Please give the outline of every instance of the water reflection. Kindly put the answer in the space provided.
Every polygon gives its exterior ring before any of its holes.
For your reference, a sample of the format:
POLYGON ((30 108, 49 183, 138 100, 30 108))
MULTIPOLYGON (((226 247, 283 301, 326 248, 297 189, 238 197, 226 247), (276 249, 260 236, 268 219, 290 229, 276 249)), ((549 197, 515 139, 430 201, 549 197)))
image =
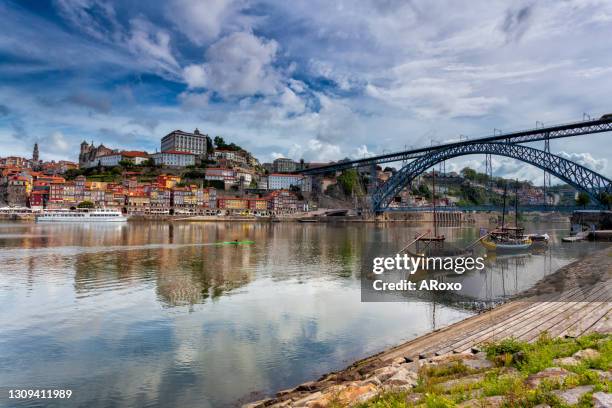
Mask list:
MULTIPOLYGON (((6 395, 6 387, 46 387, 71 388, 75 393, 68 406, 224 406, 300 383, 346 365, 356 359, 468 316, 471 312, 455 307, 445 299, 435 298, 415 303, 361 303, 360 298, 360 275, 371 268, 371 257, 392 255, 413 236, 418 227, 359 225, 196 223, 130 223, 126 225, 22 224, 0 223, 0 359, 0 399, 6 395), (255 245, 215 245, 216 241, 253 240, 255 245)), ((486 271, 461 275, 472 300, 505 297, 523 289, 595 246, 586 243, 563 247, 555 239, 549 248, 515 257, 489 256, 486 271)), ((472 242, 477 236, 477 229, 448 228, 443 232, 455 243, 472 242)), ((37 406, 36 401, 22 401, 10 405, 37 406)))

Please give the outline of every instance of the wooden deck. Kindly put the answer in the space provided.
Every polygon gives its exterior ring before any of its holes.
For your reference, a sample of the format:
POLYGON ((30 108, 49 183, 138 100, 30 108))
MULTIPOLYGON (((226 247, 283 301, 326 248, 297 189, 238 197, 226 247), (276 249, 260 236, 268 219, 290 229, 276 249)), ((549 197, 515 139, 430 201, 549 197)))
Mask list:
POLYGON ((612 332, 612 311, 611 284, 604 284, 585 288, 576 287, 557 296, 551 296, 547 299, 531 299, 512 302, 431 333, 377 355, 371 358, 381 361, 386 361, 401 357, 413 360, 449 353, 460 353, 476 349, 484 343, 510 337, 530 342, 535 341, 541 333, 546 332, 553 337, 562 336, 576 337, 593 331, 604 332, 612 332))

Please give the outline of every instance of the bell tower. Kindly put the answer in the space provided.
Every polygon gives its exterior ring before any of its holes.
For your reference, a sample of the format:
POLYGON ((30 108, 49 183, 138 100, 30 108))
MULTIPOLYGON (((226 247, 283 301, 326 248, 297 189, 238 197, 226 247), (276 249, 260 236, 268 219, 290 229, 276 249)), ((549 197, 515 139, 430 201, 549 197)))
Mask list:
POLYGON ((35 143, 34 145, 32 157, 32 161, 36 163, 39 162, 39 150, 38 143, 35 143))

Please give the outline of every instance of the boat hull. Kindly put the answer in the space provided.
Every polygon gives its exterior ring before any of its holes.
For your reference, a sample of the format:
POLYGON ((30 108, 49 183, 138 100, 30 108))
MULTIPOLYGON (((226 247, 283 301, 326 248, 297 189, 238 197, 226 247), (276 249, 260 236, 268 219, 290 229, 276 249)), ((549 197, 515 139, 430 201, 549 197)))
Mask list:
POLYGON ((531 240, 527 240, 522 243, 514 244, 497 243, 490 240, 482 240, 481 242, 484 247, 488 250, 493 251, 517 251, 526 250, 530 248, 533 243, 531 240))
POLYGON ((47 217, 37 217, 36 220, 37 223, 84 223, 82 222, 93 223, 127 222, 127 217, 117 217, 105 219, 89 217, 77 218, 72 219, 68 217, 63 219, 47 217))

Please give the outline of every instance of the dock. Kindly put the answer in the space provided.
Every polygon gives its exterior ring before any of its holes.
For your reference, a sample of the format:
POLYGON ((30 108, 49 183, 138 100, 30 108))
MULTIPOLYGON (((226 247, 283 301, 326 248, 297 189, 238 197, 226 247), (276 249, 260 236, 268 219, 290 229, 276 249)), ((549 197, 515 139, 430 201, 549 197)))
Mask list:
POLYGON ((612 246, 568 265, 548 276, 518 298, 487 311, 429 333, 355 363, 343 370, 325 375, 319 379, 278 393, 276 397, 248 405, 252 407, 283 406, 290 401, 335 385, 367 378, 375 371, 398 361, 410 363, 448 354, 480 352, 485 344, 511 337, 528 342, 534 342, 543 334, 553 337, 577 337, 594 332, 612 333, 612 246))

